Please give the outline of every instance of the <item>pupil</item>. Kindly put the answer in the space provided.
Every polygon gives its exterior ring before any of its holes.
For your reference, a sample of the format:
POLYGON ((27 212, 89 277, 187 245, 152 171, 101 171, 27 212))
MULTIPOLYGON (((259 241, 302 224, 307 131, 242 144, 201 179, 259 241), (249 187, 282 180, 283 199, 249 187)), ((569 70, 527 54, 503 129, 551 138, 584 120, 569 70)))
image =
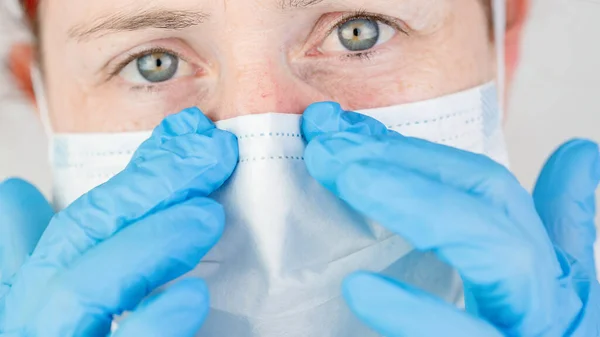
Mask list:
POLYGON ((154 83, 163 82, 171 79, 177 73, 178 69, 179 61, 177 57, 168 53, 151 53, 137 59, 137 68, 142 77, 150 82, 154 83))
POLYGON ((338 37, 345 49, 352 51, 364 51, 370 49, 376 45, 379 39, 379 25, 376 20, 366 19, 353 19, 338 27, 338 37))

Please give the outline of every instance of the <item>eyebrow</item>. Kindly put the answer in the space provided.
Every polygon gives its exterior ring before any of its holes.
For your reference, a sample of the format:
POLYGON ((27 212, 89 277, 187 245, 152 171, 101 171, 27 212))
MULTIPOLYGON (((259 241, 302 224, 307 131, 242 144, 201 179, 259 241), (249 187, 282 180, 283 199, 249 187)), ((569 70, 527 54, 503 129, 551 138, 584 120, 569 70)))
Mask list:
POLYGON ((284 10, 291 9, 306 8, 317 5, 324 1, 325 0, 279 0, 279 7, 284 10))
MULTIPOLYGON (((157 9, 153 9, 135 13, 119 12, 95 20, 90 24, 84 24, 75 26, 68 31, 69 37, 80 41, 89 38, 94 35, 104 35, 117 32, 128 31, 132 31, 151 28, 169 30, 179 30, 198 25, 206 21, 209 15, 201 12, 192 11, 157 9)), ((312 0, 316 2, 321 0, 312 0)))

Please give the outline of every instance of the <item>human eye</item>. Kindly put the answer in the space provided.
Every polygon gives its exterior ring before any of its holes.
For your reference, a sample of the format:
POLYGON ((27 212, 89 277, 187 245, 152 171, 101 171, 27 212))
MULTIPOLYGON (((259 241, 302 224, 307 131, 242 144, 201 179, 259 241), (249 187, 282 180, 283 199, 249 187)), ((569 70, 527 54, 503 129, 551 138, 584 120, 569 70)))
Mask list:
POLYGON ((331 28, 327 31, 328 35, 317 48, 318 53, 323 55, 340 53, 344 56, 353 58, 356 57, 360 58, 369 57, 375 48, 386 43, 395 37, 399 33, 407 34, 407 32, 397 20, 376 14, 359 12, 355 13, 342 15, 331 28))
POLYGON ((198 70, 175 52, 167 49, 159 48, 153 48, 135 53, 131 55, 117 67, 114 73, 127 82, 138 85, 152 85, 170 81, 179 78, 193 76, 197 74, 198 70))

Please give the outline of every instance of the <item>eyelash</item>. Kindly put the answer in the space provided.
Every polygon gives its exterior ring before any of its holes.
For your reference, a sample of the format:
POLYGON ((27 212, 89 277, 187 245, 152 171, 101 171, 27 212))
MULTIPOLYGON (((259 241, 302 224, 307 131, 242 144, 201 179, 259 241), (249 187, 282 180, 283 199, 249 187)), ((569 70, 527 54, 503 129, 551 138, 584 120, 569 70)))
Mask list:
MULTIPOLYGON (((383 23, 392 27, 405 35, 409 35, 407 30, 402 27, 401 25, 386 17, 378 14, 368 12, 362 9, 345 15, 327 31, 326 36, 328 36, 334 31, 349 21, 362 19, 371 20, 383 23)), ((116 76, 130 63, 143 56, 154 53, 166 53, 177 57, 187 62, 187 60, 179 53, 170 49, 158 47, 154 47, 134 53, 129 54, 126 58, 115 66, 109 73, 109 80, 116 76)), ((372 50, 341 55, 340 59, 343 60, 347 59, 368 60, 375 55, 376 51, 372 50)), ((134 88, 141 89, 147 88, 145 89, 149 91, 153 91, 156 85, 141 85, 134 88)))
POLYGON ((347 59, 370 60, 372 56, 376 55, 375 54, 375 51, 366 51, 368 52, 351 53, 343 55, 339 58, 342 60, 347 59))
POLYGON ((374 13, 370 13, 365 10, 361 9, 349 14, 345 14, 329 31, 329 33, 336 29, 340 26, 350 21, 360 19, 365 19, 382 22, 383 23, 391 26, 403 33, 408 35, 408 32, 399 24, 393 20, 386 16, 374 13))
MULTIPOLYGON (((392 27, 398 31, 406 35, 409 35, 407 30, 402 27, 401 25, 385 16, 374 13, 370 13, 362 9, 360 9, 354 12, 344 15, 339 21, 328 30, 326 36, 328 36, 341 26, 350 21, 363 19, 366 20, 370 20, 383 23, 392 27)), ((341 56, 340 59, 349 59, 368 60, 377 53, 373 50, 368 50, 370 51, 365 51, 353 53, 348 53, 341 56)))
POLYGON ((177 57, 182 60, 187 62, 186 58, 179 53, 171 49, 164 48, 160 47, 155 47, 140 51, 135 53, 131 53, 122 61, 117 64, 109 73, 109 79, 119 75, 122 70, 128 65, 139 58, 150 54, 159 53, 163 53, 172 55, 177 57))

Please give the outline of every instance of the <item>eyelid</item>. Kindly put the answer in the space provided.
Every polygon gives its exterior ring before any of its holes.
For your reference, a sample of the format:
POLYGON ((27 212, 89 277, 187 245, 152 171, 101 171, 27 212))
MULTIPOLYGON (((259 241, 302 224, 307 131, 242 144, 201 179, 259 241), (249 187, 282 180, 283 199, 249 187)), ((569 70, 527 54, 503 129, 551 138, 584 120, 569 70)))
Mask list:
POLYGON ((150 54, 159 53, 163 53, 170 54, 177 57, 182 60, 187 62, 187 60, 177 52, 166 48, 158 47, 152 47, 150 48, 133 53, 128 54, 128 55, 124 60, 120 62, 110 70, 109 74, 109 78, 112 78, 120 74, 123 69, 132 62, 139 58, 150 54))
POLYGON ((185 42, 179 39, 161 39, 163 40, 152 41, 145 44, 131 49, 132 51, 126 52, 124 56, 123 55, 116 58, 118 61, 113 66, 110 61, 105 69, 107 69, 105 81, 108 81, 119 75, 122 70, 130 63, 143 56, 153 53, 165 53, 170 54, 189 64, 196 69, 197 74, 201 74, 204 73, 204 66, 205 62, 199 57, 195 53, 185 42))
POLYGON ((374 20, 391 26, 396 29, 400 32, 408 35, 408 30, 402 26, 398 19, 393 18, 385 15, 374 13, 370 13, 363 10, 359 10, 357 11, 343 14, 343 15, 327 32, 324 36, 329 36, 333 31, 348 22, 354 20, 364 19, 369 20, 374 20))
POLYGON ((319 46, 338 28, 349 21, 359 19, 363 19, 374 20, 380 23, 386 24, 399 32, 408 36, 412 30, 400 19, 363 10, 358 10, 351 12, 337 12, 325 14, 318 19, 309 35, 304 43, 304 47, 302 47, 300 53, 294 56, 300 58, 314 56, 313 53, 318 53, 319 46))

